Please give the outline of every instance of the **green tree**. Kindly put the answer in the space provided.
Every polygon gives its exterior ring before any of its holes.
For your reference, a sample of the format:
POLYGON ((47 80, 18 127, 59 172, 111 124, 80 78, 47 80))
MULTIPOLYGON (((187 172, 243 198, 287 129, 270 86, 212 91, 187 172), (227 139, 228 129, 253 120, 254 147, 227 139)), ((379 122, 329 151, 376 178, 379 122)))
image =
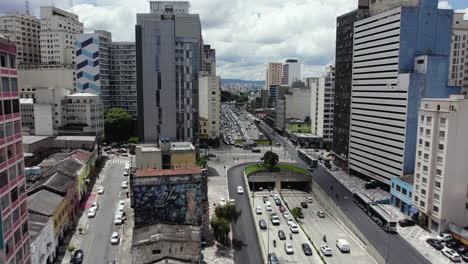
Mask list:
POLYGON ((215 239, 221 243, 222 244, 227 244, 228 240, 228 236, 230 231, 230 225, 229 221, 223 218, 221 218, 213 217, 210 221, 210 226, 212 227, 215 239))
POLYGON ((299 215, 300 216, 302 212, 302 208, 296 207, 292 209, 291 212, 292 215, 296 220, 299 219, 299 215))
POLYGON ((231 223, 235 224, 241 215, 242 214, 242 210, 236 207, 235 204, 234 204, 229 203, 224 205, 220 205, 215 208, 215 214, 217 218, 222 218, 227 220, 231 223))
POLYGON ((111 141, 125 141, 134 135, 134 117, 126 112, 126 111, 120 108, 111 108, 105 112, 104 118, 105 120, 105 130, 106 138, 111 141))
POLYGON ((274 152, 270 151, 267 151, 264 155, 261 160, 263 160, 264 166, 268 168, 270 171, 274 169, 278 163, 279 159, 278 155, 274 152))
POLYGON ((128 139, 128 143, 137 144, 139 141, 139 137, 132 137, 128 139))
POLYGON ((331 167, 331 165, 330 160, 325 160, 324 165, 326 168, 330 169, 331 167))

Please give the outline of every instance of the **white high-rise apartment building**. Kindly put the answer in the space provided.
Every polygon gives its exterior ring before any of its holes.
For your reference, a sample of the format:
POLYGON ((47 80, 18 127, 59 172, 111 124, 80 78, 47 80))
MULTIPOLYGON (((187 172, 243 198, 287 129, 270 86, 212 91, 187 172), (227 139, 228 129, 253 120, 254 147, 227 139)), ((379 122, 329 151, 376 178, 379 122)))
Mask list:
POLYGON ((7 13, 6 15, 0 17, 0 34, 10 40, 15 42, 17 49, 17 62, 19 66, 26 64, 41 64, 41 58, 39 38, 41 24, 39 20, 33 16, 25 14, 13 13, 7 13))
POLYGON ((311 89, 311 133, 312 133, 323 138, 323 143, 330 147, 333 139, 333 122, 334 100, 335 74, 335 69, 332 65, 326 68, 326 74, 318 79, 311 79, 310 85, 311 89))
POLYGON ((450 60, 449 81, 449 85, 462 87, 462 93, 467 96, 468 92, 468 20, 464 20, 464 13, 455 13, 454 16, 452 30, 451 56, 450 60))
POLYGON ((447 230, 447 224, 452 223, 462 228, 468 223, 468 164, 466 157, 468 150, 468 143, 465 138, 468 133, 468 99, 464 99, 464 95, 456 95, 446 99, 422 99, 419 114, 417 154, 413 198, 413 206, 420 211, 420 223, 435 233, 439 233, 447 230))
POLYGON ((75 46, 76 34, 83 32, 83 24, 79 22, 78 16, 52 6, 44 6, 40 8, 41 24, 40 42, 41 54, 41 62, 44 64, 57 64, 66 65, 75 64, 76 59, 75 52, 75 46))
POLYGON ((287 59, 285 63, 285 64, 282 65, 282 85, 286 85, 291 86, 294 82, 299 81, 301 81, 301 64, 299 63, 297 59, 287 59))
POLYGON ((282 81, 282 63, 268 63, 266 71, 265 88, 267 90, 269 90, 271 85, 281 85, 282 81))
POLYGON ((199 115, 201 119, 205 119, 207 121, 206 130, 208 131, 201 131, 201 135, 207 135, 209 139, 215 139, 220 138, 221 112, 221 78, 217 76, 199 76, 199 115))

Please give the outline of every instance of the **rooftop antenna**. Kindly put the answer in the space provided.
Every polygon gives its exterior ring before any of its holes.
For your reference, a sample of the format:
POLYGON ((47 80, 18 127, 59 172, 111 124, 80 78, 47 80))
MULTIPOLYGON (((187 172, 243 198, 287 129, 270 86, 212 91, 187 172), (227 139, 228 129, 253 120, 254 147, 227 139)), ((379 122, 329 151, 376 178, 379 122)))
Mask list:
POLYGON ((25 0, 25 11, 27 15, 30 15, 30 13, 29 0, 25 0))

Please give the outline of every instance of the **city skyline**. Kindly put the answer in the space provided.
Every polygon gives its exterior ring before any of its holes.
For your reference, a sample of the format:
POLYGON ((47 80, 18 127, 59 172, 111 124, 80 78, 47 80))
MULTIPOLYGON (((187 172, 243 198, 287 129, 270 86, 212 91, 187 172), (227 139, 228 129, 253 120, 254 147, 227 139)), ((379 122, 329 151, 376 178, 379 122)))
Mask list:
MULTIPOLYGON (((200 14, 204 41, 216 48, 219 74, 222 78, 232 78, 248 80, 261 80, 265 79, 264 68, 268 62, 280 62, 290 58, 297 58, 303 65, 302 76, 320 76, 324 74, 324 67, 334 64, 334 52, 336 17, 356 9, 356 1, 336 0, 329 2, 296 0, 287 2, 277 1, 257 1, 251 4, 246 1, 231 1, 233 2, 197 0, 191 2, 192 12, 200 14), (313 10, 323 10, 318 14, 311 16, 313 10), (298 14, 292 18, 291 13, 298 14)), ((91 32, 96 29, 105 30, 112 32, 114 41, 134 41, 135 14, 147 12, 148 1, 138 1, 120 0, 111 2, 104 0, 75 0, 72 8, 71 1, 54 2, 56 6, 79 15, 81 21, 85 27, 85 32, 91 32)), ((439 1, 440 8, 452 8, 457 12, 463 9, 467 12, 468 7, 463 5, 462 1, 439 1)), ((24 12, 24 2, 20 1, 16 3, 3 3, 0 13, 11 11, 24 12)), ((51 0, 34 0, 30 2, 31 14, 38 16, 39 5, 51 5, 51 0)))

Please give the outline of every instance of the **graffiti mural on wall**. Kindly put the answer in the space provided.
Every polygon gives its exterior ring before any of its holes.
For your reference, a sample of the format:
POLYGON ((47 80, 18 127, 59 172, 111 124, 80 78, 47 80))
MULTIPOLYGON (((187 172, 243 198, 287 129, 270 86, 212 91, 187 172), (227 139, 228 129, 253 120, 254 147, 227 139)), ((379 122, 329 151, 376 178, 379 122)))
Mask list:
POLYGON ((202 205, 203 197, 201 183, 188 183, 186 184, 165 185, 145 186, 137 186, 133 187, 134 199, 135 225, 142 225, 153 224, 162 222, 183 224, 200 225, 203 211, 202 205))

